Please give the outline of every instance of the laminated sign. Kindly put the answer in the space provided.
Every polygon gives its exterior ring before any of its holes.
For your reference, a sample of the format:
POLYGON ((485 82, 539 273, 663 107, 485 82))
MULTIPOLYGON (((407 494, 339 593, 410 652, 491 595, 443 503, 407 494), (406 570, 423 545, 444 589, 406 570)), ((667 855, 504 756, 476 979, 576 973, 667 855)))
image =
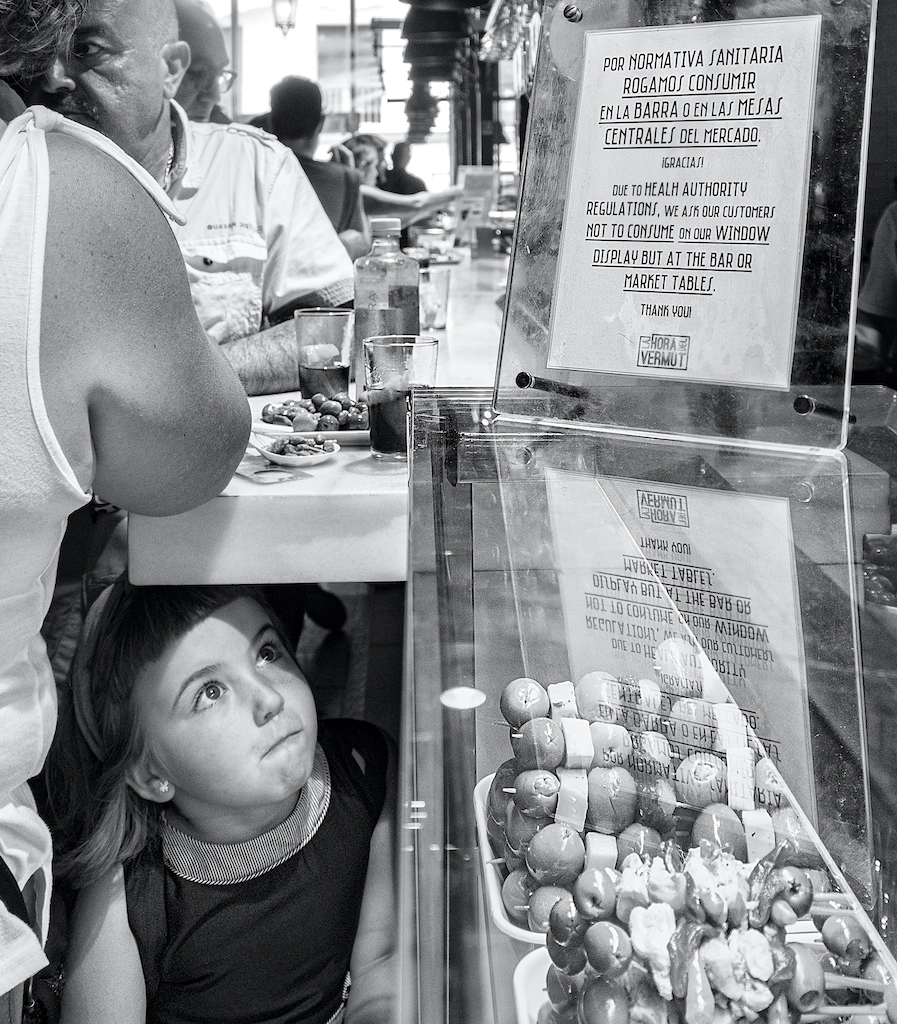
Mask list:
POLYGON ((790 383, 805 231, 820 18, 804 17, 592 32, 586 34, 581 87, 550 333, 549 367, 779 389, 790 383))

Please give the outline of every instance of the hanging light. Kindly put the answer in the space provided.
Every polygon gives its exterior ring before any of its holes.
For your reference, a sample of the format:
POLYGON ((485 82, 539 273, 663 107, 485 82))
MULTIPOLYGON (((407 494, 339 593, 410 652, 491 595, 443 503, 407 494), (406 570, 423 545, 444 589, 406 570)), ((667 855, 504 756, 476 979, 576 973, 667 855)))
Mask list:
POLYGON ((294 28, 296 23, 296 15, 298 0, 273 0, 273 8, 275 25, 286 35, 290 29, 294 28))

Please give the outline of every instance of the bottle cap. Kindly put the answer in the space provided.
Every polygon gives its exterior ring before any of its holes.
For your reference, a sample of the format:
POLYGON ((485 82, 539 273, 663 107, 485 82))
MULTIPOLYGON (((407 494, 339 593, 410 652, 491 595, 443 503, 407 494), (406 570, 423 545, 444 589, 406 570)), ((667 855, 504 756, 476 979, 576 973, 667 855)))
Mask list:
POLYGON ((371 231, 373 236, 381 236, 394 234, 398 235, 401 231, 401 222, 400 218, 385 217, 381 218, 370 218, 371 231))

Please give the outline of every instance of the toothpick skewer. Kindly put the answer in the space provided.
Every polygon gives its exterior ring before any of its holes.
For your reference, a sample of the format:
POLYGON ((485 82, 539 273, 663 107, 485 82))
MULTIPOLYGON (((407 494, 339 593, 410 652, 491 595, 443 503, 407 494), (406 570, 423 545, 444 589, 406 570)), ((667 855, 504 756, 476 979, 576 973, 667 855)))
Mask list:
POLYGON ((838 916, 850 916, 854 914, 853 910, 846 906, 829 906, 818 904, 814 901, 810 912, 811 916, 825 917, 838 916))
POLYGON ((868 1004, 821 1006, 809 1015, 802 1015, 801 1020, 802 1024, 808 1024, 812 1021, 827 1018, 857 1015, 870 1016, 886 1016, 886 1007, 884 1003, 874 1005, 868 1004))
POLYGON ((885 983, 877 980, 848 976, 826 972, 824 975, 826 990, 843 988, 870 991, 880 993, 885 991, 886 987, 885 983))

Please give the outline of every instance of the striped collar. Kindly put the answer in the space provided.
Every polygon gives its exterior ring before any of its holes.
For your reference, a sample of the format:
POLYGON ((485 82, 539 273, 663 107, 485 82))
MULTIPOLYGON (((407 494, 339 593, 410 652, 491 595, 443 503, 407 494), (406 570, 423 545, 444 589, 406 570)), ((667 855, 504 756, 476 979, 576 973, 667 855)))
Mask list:
POLYGON ((280 825, 256 838, 244 842, 227 844, 209 843, 189 836, 165 821, 163 829, 163 856, 166 866, 179 877, 201 884, 234 884, 257 877, 284 862, 310 841, 322 823, 328 809, 331 795, 331 778, 327 759, 319 743, 316 749, 311 775, 301 791, 296 807, 280 825))

